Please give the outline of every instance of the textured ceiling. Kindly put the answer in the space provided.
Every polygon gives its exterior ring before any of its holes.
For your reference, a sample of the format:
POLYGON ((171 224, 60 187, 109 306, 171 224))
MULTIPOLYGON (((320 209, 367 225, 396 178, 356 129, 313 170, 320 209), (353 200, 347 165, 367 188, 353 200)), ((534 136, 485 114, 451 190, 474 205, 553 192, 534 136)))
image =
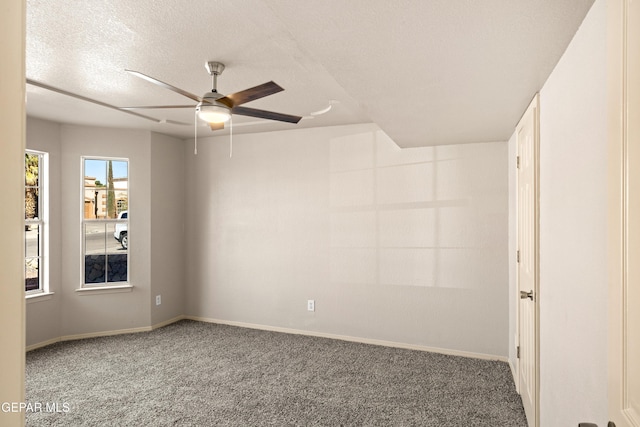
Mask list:
MULTIPOLYGON (((201 96, 211 88, 211 80, 204 67, 205 61, 218 60, 228 66, 218 80, 218 90, 226 95, 273 79, 286 90, 245 106, 305 116, 298 125, 234 116, 233 133, 242 133, 371 122, 375 122, 401 147, 506 140, 534 93, 540 89, 582 21, 594 0, 349 0, 99 0, 27 0, 27 78, 116 106, 190 104, 191 100, 126 73, 125 69, 134 69, 201 96), (321 115, 310 115, 331 105, 331 110, 321 115)), ((66 123, 148 129, 186 139, 194 136, 194 112, 189 109, 144 110, 139 113, 161 120, 177 120, 186 125, 157 123, 29 85, 27 89, 27 114, 66 123)), ((206 125, 198 125, 198 135, 213 135, 206 125)))

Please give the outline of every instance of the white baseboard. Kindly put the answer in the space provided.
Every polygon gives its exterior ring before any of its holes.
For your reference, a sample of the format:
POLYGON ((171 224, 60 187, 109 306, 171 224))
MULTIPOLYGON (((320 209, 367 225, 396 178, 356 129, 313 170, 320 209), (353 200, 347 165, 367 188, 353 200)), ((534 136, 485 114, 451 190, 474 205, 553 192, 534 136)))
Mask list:
POLYGON ((151 328, 153 330, 166 326, 184 319, 187 318, 183 315, 179 315, 171 319, 152 325, 151 328))
POLYGON ((515 382, 516 376, 516 370, 514 365, 512 361, 512 360, 509 359, 508 362, 510 369, 515 382))
POLYGON ((512 360, 510 359, 509 358, 508 362, 516 389, 517 392, 520 393, 519 386, 519 379, 517 375, 517 371, 515 366, 512 360))
POLYGON ((143 332, 147 332, 152 330, 151 326, 146 326, 144 327, 131 328, 123 329, 106 331, 85 333, 83 334, 66 335, 61 337, 59 341, 66 341, 100 337, 118 335, 123 334, 143 332))
POLYGON ((26 352, 62 341, 67 341, 91 338, 109 336, 131 333, 144 332, 152 331, 151 327, 140 327, 138 328, 133 328, 107 331, 95 332, 62 336, 28 346, 25 348, 26 352))
POLYGON ((186 316, 181 315, 176 317, 156 324, 151 326, 114 330, 88 333, 62 336, 27 346, 24 350, 27 352, 59 342, 90 338, 109 336, 132 333, 147 332, 176 322, 184 319, 186 316))
POLYGON ((61 337, 57 337, 52 339, 33 344, 28 346, 26 346, 25 351, 27 352, 56 343, 61 341, 61 337))
POLYGON ((70 335, 62 336, 31 345, 26 347, 26 352, 62 341, 66 341, 115 335, 131 333, 146 332, 186 319, 203 322, 221 324, 246 328, 291 334, 311 336, 367 344, 421 351, 486 360, 493 360, 507 362, 515 379, 515 370, 508 357, 502 356, 425 346, 381 340, 304 330, 241 322, 192 316, 180 315, 168 320, 150 326, 116 330, 70 335))
POLYGON ((421 351, 486 360, 493 360, 507 362, 509 357, 454 350, 432 347, 381 340, 356 337, 334 334, 303 330, 288 328, 241 322, 192 316, 184 316, 185 319, 254 329, 276 332, 327 338, 366 344, 421 351))

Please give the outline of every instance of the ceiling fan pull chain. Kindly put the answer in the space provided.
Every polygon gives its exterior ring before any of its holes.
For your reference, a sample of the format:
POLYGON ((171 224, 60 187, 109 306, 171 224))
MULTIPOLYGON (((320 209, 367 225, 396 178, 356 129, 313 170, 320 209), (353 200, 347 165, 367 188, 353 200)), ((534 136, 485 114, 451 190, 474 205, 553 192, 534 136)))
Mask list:
POLYGON ((232 158, 233 148, 233 116, 231 116, 230 119, 230 158, 232 158))
POLYGON ((194 111, 195 115, 194 113, 194 155, 197 155, 197 120, 198 116, 197 115, 197 111, 194 111))

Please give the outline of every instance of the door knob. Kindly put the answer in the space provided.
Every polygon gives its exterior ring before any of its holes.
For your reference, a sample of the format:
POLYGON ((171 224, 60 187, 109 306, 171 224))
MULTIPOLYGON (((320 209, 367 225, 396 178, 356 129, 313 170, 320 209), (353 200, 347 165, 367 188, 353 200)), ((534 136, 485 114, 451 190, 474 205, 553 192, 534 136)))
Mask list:
POLYGON ((533 291, 526 292, 524 291, 520 291, 520 298, 523 299, 529 298, 530 299, 533 301, 533 291))

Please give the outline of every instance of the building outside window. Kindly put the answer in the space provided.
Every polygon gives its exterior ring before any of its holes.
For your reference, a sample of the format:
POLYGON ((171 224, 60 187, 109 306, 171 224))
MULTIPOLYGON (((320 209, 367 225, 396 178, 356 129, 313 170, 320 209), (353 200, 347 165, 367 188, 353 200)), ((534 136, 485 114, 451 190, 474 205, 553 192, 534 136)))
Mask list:
POLYGON ((46 229, 46 197, 45 190, 47 153, 26 150, 25 155, 25 196, 24 200, 25 220, 24 226, 25 246, 25 293, 30 294, 45 292, 48 285, 46 281, 45 257, 46 229))
POLYGON ((88 158, 82 158, 83 172, 83 218, 82 225, 83 247, 83 287, 119 285, 128 282, 129 263, 128 240, 128 208, 129 204, 128 165, 128 159, 88 158))

